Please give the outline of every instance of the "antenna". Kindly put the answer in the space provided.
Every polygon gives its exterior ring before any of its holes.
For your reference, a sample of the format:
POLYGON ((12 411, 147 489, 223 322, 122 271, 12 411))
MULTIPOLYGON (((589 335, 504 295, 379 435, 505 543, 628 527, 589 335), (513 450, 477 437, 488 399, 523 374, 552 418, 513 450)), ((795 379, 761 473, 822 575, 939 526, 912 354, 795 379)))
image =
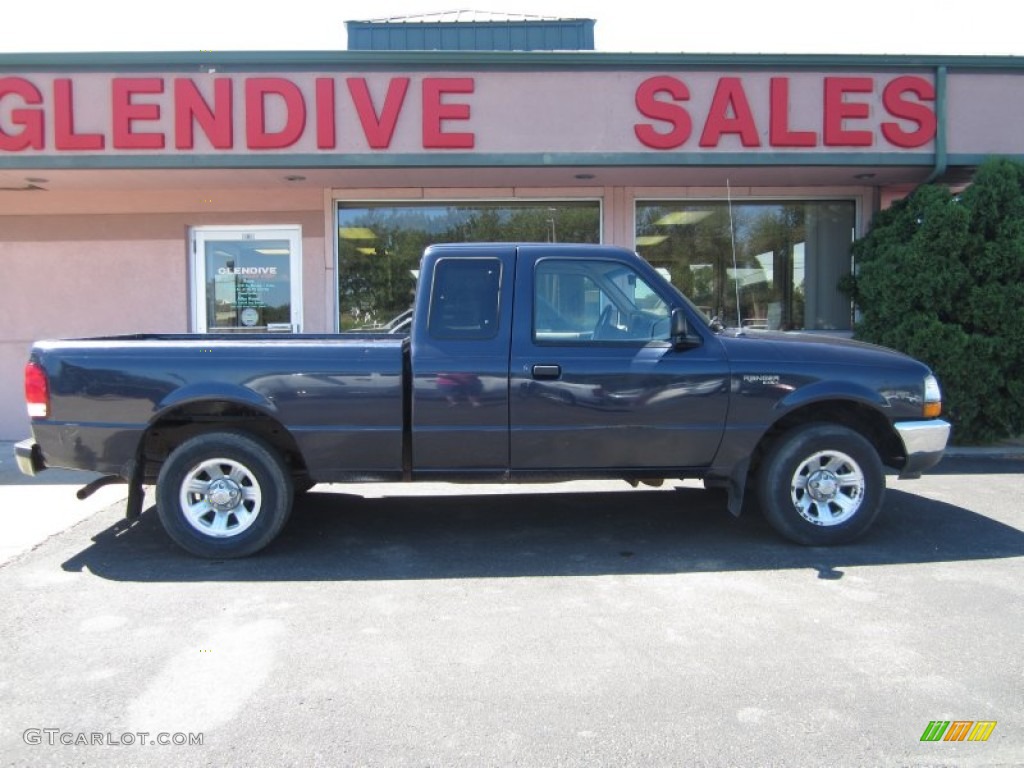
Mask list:
POLYGON ((737 321, 737 329, 742 331, 742 319, 741 315, 739 274, 737 260, 735 230, 733 219, 733 210, 732 205, 730 180, 727 177, 727 194, 732 252, 732 256, 734 272, 734 279, 736 299, 737 321))

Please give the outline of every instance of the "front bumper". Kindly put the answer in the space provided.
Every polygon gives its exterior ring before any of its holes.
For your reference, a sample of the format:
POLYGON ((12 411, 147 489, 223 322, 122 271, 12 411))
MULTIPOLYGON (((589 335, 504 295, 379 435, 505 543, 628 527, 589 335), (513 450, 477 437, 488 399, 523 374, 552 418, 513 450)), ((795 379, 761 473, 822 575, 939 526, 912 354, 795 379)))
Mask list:
POLYGON ((14 452, 18 468, 24 475, 35 476, 47 469, 39 445, 31 439, 27 439, 15 444, 14 448, 14 452))
POLYGON ((906 462, 899 475, 900 478, 907 479, 919 477, 922 472, 933 467, 941 460, 949 438, 951 426, 948 422, 938 419, 924 421, 898 422, 893 425, 902 442, 906 456, 906 462))

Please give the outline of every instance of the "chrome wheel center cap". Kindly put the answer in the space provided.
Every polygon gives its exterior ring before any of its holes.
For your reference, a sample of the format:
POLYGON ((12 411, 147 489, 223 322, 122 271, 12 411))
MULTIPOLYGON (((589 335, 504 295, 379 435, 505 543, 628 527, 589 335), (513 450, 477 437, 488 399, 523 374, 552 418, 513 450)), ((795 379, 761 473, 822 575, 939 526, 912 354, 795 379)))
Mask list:
POLYGON ((838 480, 834 474, 826 470, 820 470, 815 472, 810 476, 807 487, 810 494, 816 501, 828 501, 834 498, 838 492, 839 488, 838 480))
POLYGON ((240 485, 227 478, 220 478, 210 484, 207 495, 210 504, 219 511, 225 511, 238 506, 242 496, 240 485))

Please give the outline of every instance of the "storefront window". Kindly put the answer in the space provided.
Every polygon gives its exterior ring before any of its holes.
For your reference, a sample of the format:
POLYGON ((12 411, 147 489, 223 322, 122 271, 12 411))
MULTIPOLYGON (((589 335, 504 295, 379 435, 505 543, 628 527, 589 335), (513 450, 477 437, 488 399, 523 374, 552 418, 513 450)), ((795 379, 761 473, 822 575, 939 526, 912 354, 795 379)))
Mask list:
POLYGON ((734 202, 730 208, 728 202, 637 202, 636 213, 636 248, 641 255, 664 274, 710 317, 718 317, 725 325, 768 329, 847 330, 851 329, 851 302, 836 288, 841 278, 851 272, 850 246, 855 233, 855 204, 851 201, 734 202))
POLYGON ((389 330, 397 326, 412 305, 420 258, 429 244, 461 242, 541 242, 596 243, 600 242, 600 204, 596 201, 532 201, 528 202, 495 202, 379 204, 339 203, 337 212, 338 234, 339 325, 342 331, 356 329, 389 330))

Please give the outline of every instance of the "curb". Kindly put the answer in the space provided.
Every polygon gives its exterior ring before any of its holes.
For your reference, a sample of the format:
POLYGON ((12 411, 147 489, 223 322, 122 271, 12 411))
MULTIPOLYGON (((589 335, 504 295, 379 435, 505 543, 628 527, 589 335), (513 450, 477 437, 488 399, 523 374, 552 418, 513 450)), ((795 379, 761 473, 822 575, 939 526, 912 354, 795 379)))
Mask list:
POLYGON ((1018 445, 998 445, 994 446, 953 446, 947 447, 944 453, 944 458, 973 458, 996 459, 1024 459, 1024 446, 1018 445))

